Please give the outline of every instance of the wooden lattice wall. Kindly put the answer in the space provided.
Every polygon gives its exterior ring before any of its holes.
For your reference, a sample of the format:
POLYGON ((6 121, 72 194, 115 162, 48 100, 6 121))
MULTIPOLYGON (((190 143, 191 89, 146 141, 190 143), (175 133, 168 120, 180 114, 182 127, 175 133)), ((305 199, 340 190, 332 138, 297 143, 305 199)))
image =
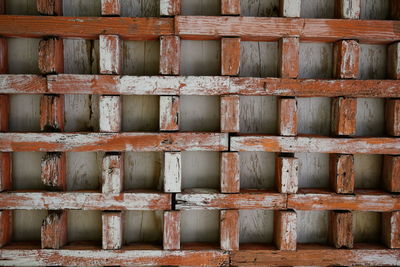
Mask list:
MULTIPOLYGON (((400 76, 400 22, 393 20, 360 20, 360 0, 335 0, 335 19, 300 18, 301 0, 280 0, 280 18, 240 17, 240 0, 221 0, 221 16, 180 16, 181 4, 179 0, 160 0, 160 18, 133 18, 119 17, 121 8, 118 0, 101 0, 102 17, 63 17, 62 0, 37 0, 37 11, 44 16, 0 15, 0 24, 0 119, 0 265, 107 265, 254 266, 400 265, 400 140, 400 86, 397 80, 400 76), (124 152, 163 151, 163 192, 124 191, 124 152), (182 155, 184 151, 220 151, 220 191, 191 189, 182 190, 182 155), (240 96, 278 96, 278 135, 240 134, 240 96), (185 95, 220 96, 220 132, 180 132, 180 97, 185 95), (221 40, 221 76, 181 76, 181 40, 221 40), (279 41, 279 78, 239 78, 241 46, 243 41, 279 41), (103 151, 101 192, 67 191, 66 166, 66 152, 103 151), (123 95, 159 95, 159 132, 121 132, 121 99, 123 95), (123 40, 149 40, 160 39, 160 76, 122 76, 123 56, 121 45, 123 40), (130 210, 163 210, 163 245, 143 244, 123 245, 124 212, 130 210), (275 190, 243 190, 240 185, 240 152, 259 151, 275 153, 275 190), (99 95, 99 132, 71 133, 64 130, 64 98, 65 94, 82 94, 99 95), (220 215, 220 244, 182 243, 180 223, 183 210, 218 210, 220 215), (331 97, 331 136, 298 135, 297 97, 331 97), (99 39, 99 75, 64 74, 63 38, 99 39), (299 79, 299 42, 318 42, 334 43, 333 79, 299 79), (12 191, 11 152, 36 151, 46 152, 41 164, 41 179, 48 191, 12 191), (40 94, 40 133, 9 133, 9 94, 40 94), (102 247, 68 242, 67 231, 67 210, 102 210, 102 247), (9 37, 39 38, 38 64, 41 75, 7 75, 7 41, 9 37), (239 242, 239 210, 261 210, 274 210, 274 244, 243 244, 239 242), (298 189, 299 162, 294 153, 328 153, 330 157, 330 189, 298 189), (386 135, 378 137, 356 137, 357 99, 361 97, 386 98, 385 107, 386 135), (301 244, 297 242, 297 210, 329 211, 329 245, 301 244), (388 45, 388 80, 359 80, 360 43, 388 45), (41 245, 13 242, 12 237, 13 210, 49 210, 41 226, 41 245), (354 154, 384 154, 381 184, 384 190, 355 190, 354 154), (382 244, 362 244, 353 242, 353 211, 380 212, 382 221, 382 244)), ((397 0, 392 0, 390 10, 392 19, 400 19, 400 7, 397 0)), ((0 13, 5 13, 4 1, 0 1, 0 13)))

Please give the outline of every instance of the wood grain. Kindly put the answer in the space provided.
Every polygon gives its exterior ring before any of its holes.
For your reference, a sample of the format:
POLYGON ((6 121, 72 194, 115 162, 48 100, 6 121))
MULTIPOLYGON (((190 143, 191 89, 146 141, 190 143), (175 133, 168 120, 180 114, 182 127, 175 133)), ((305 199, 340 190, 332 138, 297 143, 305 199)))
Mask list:
POLYGON ((42 249, 59 249, 67 243, 67 211, 50 211, 48 215, 43 222, 41 228, 41 245, 42 249))

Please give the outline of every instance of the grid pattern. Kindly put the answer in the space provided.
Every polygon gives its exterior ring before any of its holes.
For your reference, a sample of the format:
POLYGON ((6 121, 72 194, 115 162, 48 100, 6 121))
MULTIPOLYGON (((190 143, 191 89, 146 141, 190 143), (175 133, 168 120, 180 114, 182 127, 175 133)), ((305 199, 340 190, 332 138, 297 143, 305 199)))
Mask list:
MULTIPOLYGON (((1 75, 0 92, 0 192, 0 265, 133 265, 232 266, 333 265, 399 265, 400 251, 400 156, 400 92, 397 80, 400 76, 399 34, 397 21, 360 21, 360 0, 336 0, 335 12, 337 19, 300 19, 300 0, 280 0, 280 18, 240 17, 240 0, 221 0, 221 16, 211 17, 180 16, 181 4, 179 0, 160 0, 160 18, 119 18, 121 8, 118 0, 101 0, 102 18, 62 18, 62 0, 37 0, 37 10, 43 17, 0 15, 1 52, 0 73, 7 73, 7 36, 40 38, 38 62, 41 75, 1 75), (124 151, 158 151, 163 153, 163 192, 124 192, 124 151), (278 96, 278 136, 240 134, 240 99, 242 95, 278 96), (221 76, 180 76, 181 39, 204 40, 221 39, 221 76), (180 132, 180 99, 182 95, 220 95, 220 132, 180 132), (220 193, 213 190, 182 189, 182 155, 184 151, 220 151, 220 193), (66 152, 103 151, 101 192, 66 192, 66 152), (279 78, 239 78, 241 41, 266 41, 279 40, 279 78), (159 133, 121 132, 121 95, 159 95, 159 133), (141 245, 123 246, 124 212, 130 210, 163 210, 163 246, 141 245), (160 39, 160 76, 122 76, 122 40, 145 40, 160 39), (259 151, 276 153, 275 191, 243 190, 240 185, 240 152, 259 151), (99 133, 64 133, 64 94, 99 94, 99 133), (297 134, 297 97, 322 96, 332 98, 331 136, 326 137, 297 134), (100 75, 82 75, 62 74, 64 66, 63 39, 72 37, 99 39, 100 75), (334 42, 334 79, 327 80, 299 79, 299 53, 300 41, 334 42), (49 190, 38 192, 12 191, 11 166, 11 152, 38 151, 46 152, 41 164, 41 180, 49 190), (180 222, 186 210, 217 210, 219 214, 219 244, 182 243, 180 222), (68 227, 67 210, 100 210, 102 222, 102 248, 79 245, 68 245, 67 231, 68 227), (8 133, 9 94, 40 94, 40 133, 8 133), (274 210, 274 244, 243 244, 239 242, 240 210, 261 210, 274 210), (386 137, 356 137, 356 119, 357 97, 385 97, 386 137), (294 153, 314 153, 330 154, 330 190, 298 189, 299 162, 294 153), (49 210, 41 228, 41 248, 11 242, 12 210, 49 210), (329 246, 297 243, 297 210, 329 211, 329 246), (360 42, 390 44, 388 56, 389 80, 359 80, 360 42), (385 191, 355 190, 354 154, 384 154, 382 177, 385 191), (353 211, 380 212, 382 220, 382 245, 353 243, 353 211)), ((399 7, 396 1, 391 1, 393 18, 397 19, 399 7)), ((0 11, 4 12, 4 1, 0 1, 0 11)))

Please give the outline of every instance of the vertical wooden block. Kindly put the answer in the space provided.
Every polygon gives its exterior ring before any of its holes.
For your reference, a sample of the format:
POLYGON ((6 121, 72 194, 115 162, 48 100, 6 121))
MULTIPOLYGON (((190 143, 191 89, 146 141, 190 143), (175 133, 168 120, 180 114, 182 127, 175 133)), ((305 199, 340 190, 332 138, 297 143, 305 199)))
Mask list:
POLYGON ((388 58, 387 62, 388 66, 388 78, 393 79, 400 79, 400 42, 396 42, 388 46, 388 58))
POLYGON ((0 132, 7 132, 9 128, 9 113, 10 109, 9 102, 9 95, 0 95, 0 132))
POLYGON ((298 187, 298 181, 299 163, 297 158, 291 157, 277 157, 275 163, 275 182, 278 192, 283 193, 297 193, 298 187))
POLYGON ((62 0, 36 0, 37 9, 40 14, 42 15, 61 16, 63 15, 63 5, 62 0))
POLYGON ((164 211, 163 218, 163 249, 166 250, 179 250, 180 248, 180 224, 181 212, 179 211, 164 211))
POLYGON ((400 136, 400 99, 388 99, 386 100, 385 109, 385 119, 386 133, 391 136, 400 136))
POLYGON ((164 192, 181 192, 181 181, 182 177, 181 170, 182 166, 181 165, 181 153, 179 152, 165 152, 164 155, 164 192))
POLYGON ((165 75, 180 75, 180 56, 181 52, 180 36, 161 36, 160 39, 160 74, 165 75))
POLYGON ((335 16, 336 18, 349 19, 359 19, 360 17, 361 4, 361 0, 335 0, 335 16))
POLYGON ((121 100, 120 96, 100 96, 99 111, 100 109, 100 132, 120 132, 121 128, 121 100))
POLYGON ((53 153, 47 153, 43 158, 41 164, 41 179, 44 184, 52 190, 58 190, 62 191, 66 190, 66 157, 64 153, 51 152, 53 153))
POLYGON ((52 38, 41 40, 39 44, 38 63, 39 70, 44 74, 59 73, 63 73, 64 69, 64 60, 63 41, 62 39, 54 38, 52 38))
POLYGON ((118 35, 100 35, 99 37, 100 61, 99 65, 101 74, 120 74, 122 70, 122 62, 121 43, 120 39, 118 35))
POLYGON ((393 19, 397 20, 400 19, 400 2, 397 0, 390 0, 389 5, 390 3, 389 11, 390 9, 390 18, 393 19))
POLYGON ((297 215, 295 211, 288 210, 286 211, 274 211, 274 242, 276 246, 279 250, 296 250, 297 236, 297 215))
POLYGON ((279 40, 279 55, 278 70, 280 77, 285 78, 297 78, 299 74, 299 38, 295 37, 285 37, 279 40))
POLYGON ((238 152, 222 152, 221 155, 221 193, 240 193, 240 161, 238 152))
POLYGON ((220 249, 230 251, 239 249, 239 210, 221 210, 220 215, 220 249))
POLYGON ((0 210, 0 248, 5 245, 11 241, 12 229, 12 211, 8 210, 0 210))
POLYGON ((225 75, 236 76, 239 74, 240 64, 240 57, 241 51, 240 45, 241 39, 239 38, 222 38, 221 43, 221 75, 225 75))
POLYGON ((352 213, 349 211, 330 211, 329 216, 329 240, 330 244, 331 244, 337 248, 353 248, 352 220, 352 213))
POLYGON ((224 15, 240 15, 240 0, 221 0, 221 14, 224 15))
POLYGON ((342 79, 356 79, 359 75, 359 58, 360 50, 358 42, 354 40, 341 40, 334 43, 334 77, 342 79))
POLYGON ((387 191, 395 193, 399 193, 400 191, 400 156, 385 155, 384 157, 383 166, 382 177, 383 175, 384 186, 387 191))
POLYGON ((280 0, 279 12, 280 16, 285 17, 300 17, 301 4, 301 0, 280 0))
POLYGON ((67 211, 50 211, 48 216, 44 220, 41 227, 41 243, 42 249, 59 249, 67 243, 67 211))
POLYGON ((122 245, 123 235, 123 213, 120 211, 103 211, 102 216, 102 248, 108 250, 120 249, 122 245))
POLYGON ((331 127, 331 131, 333 135, 356 135, 356 124, 357 102, 357 98, 349 98, 340 97, 332 99, 331 127))
POLYGON ((221 132, 239 132, 240 130, 239 124, 240 114, 240 97, 236 95, 230 95, 228 96, 221 96, 220 101, 220 118, 221 132))
POLYGON ((102 16, 119 16, 120 14, 121 7, 120 6, 120 0, 101 0, 101 12, 102 16))
POLYGON ((160 15, 163 16, 172 16, 179 15, 181 12, 181 0, 160 0, 160 15))
POLYGON ((393 249, 397 249, 400 248, 400 211, 396 211, 392 212, 384 213, 382 215, 382 224, 383 240, 386 246, 393 249))
POLYGON ((354 160, 354 156, 352 155, 334 154, 330 154, 330 179, 331 187, 334 192, 341 194, 352 194, 354 191, 355 179, 354 160))
MULTIPOLYGON (((11 153, 5 152, 0 152, 0 191, 10 190, 12 188, 11 169, 12 171, 11 153)), ((7 132, 9 128, 9 95, 0 95, 0 132, 7 132)))
POLYGON ((179 117, 180 111, 179 113, 180 101, 179 96, 160 96, 160 131, 178 131, 179 129, 179 117))
MULTIPOLYGON (((5 38, 1 38, 0 36, 0 74, 4 74, 8 72, 8 48, 7 39, 5 38)), ((2 14, 1 12, 0 14, 2 14)))
POLYGON ((64 95, 42 95, 40 102, 40 127, 41 131, 51 132, 64 131, 64 95))
POLYGON ((117 153, 106 153, 102 161, 102 194, 118 194, 122 191, 123 187, 123 170, 124 172, 123 163, 123 154, 117 153))
POLYGON ((7 0, 0 0, 0 14, 5 14, 5 1, 7 0))
POLYGON ((282 98, 282 97, 278 99, 278 122, 279 134, 283 136, 296 136, 297 134, 297 102, 296 98, 282 98))

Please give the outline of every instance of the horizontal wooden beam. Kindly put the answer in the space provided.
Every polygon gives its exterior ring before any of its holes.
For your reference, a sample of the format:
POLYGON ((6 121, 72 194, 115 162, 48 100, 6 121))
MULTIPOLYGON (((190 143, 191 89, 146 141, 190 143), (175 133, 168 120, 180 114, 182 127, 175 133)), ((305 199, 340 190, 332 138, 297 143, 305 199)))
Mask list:
POLYGON ((304 136, 292 137, 256 135, 252 136, 234 136, 230 138, 231 144, 230 149, 233 151, 254 151, 277 152, 296 153, 294 152, 317 153, 335 153, 352 154, 356 153, 365 154, 400 154, 400 143, 398 138, 359 137, 357 138, 335 138, 316 136, 304 136))
POLYGON ((398 195, 391 194, 381 191, 355 191, 355 195, 336 194, 331 192, 319 190, 304 189, 296 194, 288 195, 288 208, 298 210, 346 210, 371 211, 382 212, 398 210, 400 209, 400 196, 398 195))
POLYGON ((134 151, 138 152, 147 151, 222 151, 228 149, 228 135, 224 133, 197 133, 183 132, 181 133, 0 133, 0 151, 6 152, 27 151, 54 151, 58 152, 65 151, 115 151, 134 151))
POLYGON ((129 76, 107 75, 86 75, 61 74, 47 76, 48 82, 48 89, 45 77, 34 75, 0 75, 0 94, 40 94, 44 93, 55 94, 94 94, 117 95, 224 95, 228 94, 251 95, 296 96, 303 97, 336 97, 340 96, 365 97, 386 97, 391 98, 400 97, 400 86, 398 80, 325 80, 303 79, 261 78, 247 78, 212 76, 129 76))
POLYGON ((151 250, 147 249, 137 250, 104 250, 76 249, 78 248, 54 250, 47 249, 43 250, 22 248, 24 249, 0 249, 0 257, 1 265, 9 266, 14 265, 20 266, 24 265, 35 266, 58 265, 68 266, 89 265, 121 266, 132 265, 156 265, 179 266, 226 266, 229 261, 229 254, 220 250, 186 250, 180 251, 172 250, 151 250))
POLYGON ((162 35, 169 35, 173 34, 173 19, 169 18, 145 18, 111 17, 75 17, 53 16, 30 16, 2 15, 0 18, 0 35, 7 37, 27 37, 40 38, 46 36, 55 36, 63 38, 74 38, 97 39, 103 34, 114 34, 119 35, 122 39, 139 40, 157 39, 162 35))
POLYGON ((388 43, 400 40, 399 21, 379 20, 358 20, 336 19, 285 18, 269 17, 233 17, 199 16, 177 16, 175 19, 175 34, 185 39, 217 39, 223 37, 241 37, 243 41, 275 41, 283 37, 298 37, 303 40, 310 41, 327 41, 331 42, 343 39, 356 39, 368 43, 388 43))
POLYGON ((80 210, 167 210, 171 208, 171 195, 162 193, 132 193, 110 194, 105 194, 90 192, 2 192, 0 195, 0 209, 10 210, 19 209, 35 210, 38 209, 59 210, 63 209, 80 210))

